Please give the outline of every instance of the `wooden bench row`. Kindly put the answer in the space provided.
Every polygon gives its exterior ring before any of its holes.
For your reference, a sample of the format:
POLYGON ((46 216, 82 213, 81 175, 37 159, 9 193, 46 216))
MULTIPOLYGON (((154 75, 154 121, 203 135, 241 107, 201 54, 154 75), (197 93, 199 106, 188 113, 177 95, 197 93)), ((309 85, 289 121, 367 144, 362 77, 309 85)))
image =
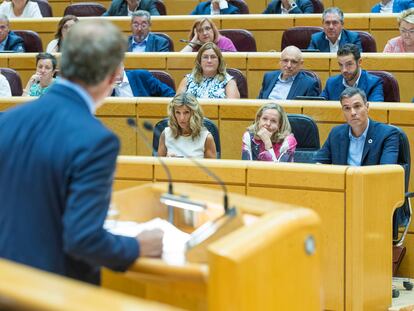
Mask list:
MULTIPOLYGON (((321 14, 277 15, 249 14, 251 15, 226 15, 212 17, 219 29, 246 29, 252 32, 256 40, 258 51, 264 52, 269 51, 280 51, 282 33, 288 28, 296 26, 321 26, 321 14)), ((376 39, 378 51, 382 51, 386 43, 389 39, 399 35, 397 19, 397 14, 349 13, 345 15, 345 28, 353 30, 360 30, 370 32, 376 39)), ((175 43, 175 50, 179 51, 184 47, 184 43, 180 43, 178 39, 187 39, 190 30, 194 20, 200 16, 154 16, 152 19, 152 26, 151 30, 155 32, 163 32, 169 35, 175 43)), ((44 47, 53 39, 60 18, 44 18, 42 19, 14 19, 11 23, 11 29, 21 30, 26 29, 36 31, 42 39, 44 47)), ((130 17, 107 17, 119 26, 127 36, 131 34, 130 23, 130 17)))

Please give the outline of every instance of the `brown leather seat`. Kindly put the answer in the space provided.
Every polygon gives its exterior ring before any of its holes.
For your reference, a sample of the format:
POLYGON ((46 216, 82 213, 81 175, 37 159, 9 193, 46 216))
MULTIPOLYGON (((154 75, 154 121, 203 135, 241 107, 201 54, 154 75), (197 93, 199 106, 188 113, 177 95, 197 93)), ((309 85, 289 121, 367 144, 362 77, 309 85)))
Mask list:
POLYGON ((355 31, 359 34, 363 51, 364 52, 371 52, 375 53, 377 52, 376 41, 374 37, 369 33, 364 31, 355 31))
POLYGON ((323 31, 323 27, 311 26, 297 26, 299 27, 294 27, 286 29, 282 35, 281 46, 281 50, 288 46, 292 45, 297 47, 300 49, 306 49, 309 45, 311 38, 312 34, 323 31))
POLYGON ((398 82, 394 76, 390 73, 386 71, 374 70, 368 70, 367 72, 371 74, 375 75, 381 78, 383 83, 384 101, 387 102, 400 102, 400 95, 398 82))
POLYGON ((163 1, 159 0, 156 0, 155 3, 157 9, 160 15, 167 15, 167 10, 165 5, 163 1))
POLYGON ((23 92, 22 83, 20 76, 15 70, 8 68, 0 68, 0 72, 5 76, 9 83, 11 90, 12 97, 13 96, 21 96, 23 92))
POLYGON ((169 44, 169 50, 170 52, 174 52, 174 43, 170 36, 164 33, 158 32, 152 32, 152 33, 162 37, 168 40, 169 44))
POLYGON ((42 41, 40 37, 36 32, 29 30, 14 30, 14 33, 21 37, 23 39, 24 43, 25 51, 28 52, 43 52, 43 48, 42 41))
POLYGON ((229 3, 235 6, 239 9, 239 14, 249 14, 249 10, 248 6, 246 2, 242 0, 228 0, 228 4, 229 3))
POLYGON ((150 73, 156 78, 165 84, 171 87, 174 91, 176 90, 175 86, 175 82, 171 75, 167 72, 160 70, 149 70, 150 73))
POLYGON ((319 0, 309 0, 312 2, 313 8, 313 13, 323 13, 324 9, 324 7, 323 3, 319 0))
POLYGON ((227 73, 232 76, 233 76, 235 80, 240 94, 240 98, 248 98, 248 91, 247 80, 243 73, 239 70, 234 68, 227 68, 227 73))
POLYGON ((257 52, 256 42, 254 37, 252 33, 251 32, 244 29, 221 29, 223 30, 219 30, 220 34, 230 39, 236 47, 237 51, 242 52, 257 52))
POLYGON ((322 91, 322 85, 321 80, 319 76, 320 75, 318 75, 313 71, 304 69, 301 71, 307 75, 318 81, 318 90, 320 94, 322 91))
POLYGON ((106 10, 106 9, 102 4, 93 2, 80 2, 82 3, 77 3, 71 4, 66 7, 63 15, 74 15, 78 17, 96 16, 100 16, 107 11, 106 10))
POLYGON ((53 17, 52 9, 48 2, 49 1, 43 0, 30 0, 37 3, 38 3, 39 8, 41 13, 43 17, 53 17))

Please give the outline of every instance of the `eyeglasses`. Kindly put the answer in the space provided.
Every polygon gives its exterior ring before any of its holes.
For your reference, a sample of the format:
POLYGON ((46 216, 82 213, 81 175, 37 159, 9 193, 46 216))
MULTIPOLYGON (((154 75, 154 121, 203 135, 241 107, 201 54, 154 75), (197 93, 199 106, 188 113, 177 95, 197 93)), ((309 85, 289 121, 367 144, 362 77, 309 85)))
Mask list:
POLYGON ((202 60, 208 61, 209 60, 215 60, 219 58, 215 55, 203 55, 202 58, 202 60))
POLYGON ((399 28, 399 30, 401 34, 405 34, 414 35, 414 29, 411 29, 399 28))
POLYGON ((197 30, 198 33, 208 32, 212 30, 212 27, 208 26, 204 26, 206 27, 202 27, 198 29, 197 30))
POLYGON ((358 103, 352 106, 347 106, 349 105, 343 106, 342 107, 342 111, 346 112, 350 112, 352 109, 357 112, 358 112, 363 109, 365 105, 361 103, 358 103))
POLYGON ((138 23, 134 22, 133 24, 132 22, 132 26, 135 28, 137 28, 141 27, 141 29, 145 29, 149 27, 149 23, 144 22, 142 23, 138 23))

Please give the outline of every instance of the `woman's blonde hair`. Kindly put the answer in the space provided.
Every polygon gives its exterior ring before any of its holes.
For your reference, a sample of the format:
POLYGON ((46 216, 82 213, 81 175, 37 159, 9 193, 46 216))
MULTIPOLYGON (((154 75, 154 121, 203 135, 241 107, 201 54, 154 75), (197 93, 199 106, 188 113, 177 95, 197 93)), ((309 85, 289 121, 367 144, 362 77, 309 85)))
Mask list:
MULTIPOLYGON (((212 43, 213 42, 217 44, 218 40, 220 35, 218 30, 215 24, 211 19, 206 17, 202 17, 195 20, 188 37, 190 42, 193 39, 194 35, 194 30, 199 31, 201 27, 204 22, 208 22, 213 31, 214 34, 212 43)), ((200 47, 198 46, 193 46, 193 50, 194 52, 199 50, 200 47)))
POLYGON ((248 131, 254 134, 255 138, 259 136, 257 134, 259 130, 259 121, 263 114, 267 110, 272 109, 276 110, 279 114, 279 129, 271 137, 272 143, 281 143, 287 136, 291 134, 291 127, 287 115, 284 110, 279 104, 275 103, 268 103, 261 106, 257 112, 254 123, 247 128, 248 131))
POLYGON ((404 21, 411 24, 414 24, 414 8, 411 8, 401 12, 400 17, 399 15, 398 20, 399 26, 403 20, 404 21))
POLYGON ((200 135, 203 124, 203 119, 204 117, 202 109, 197 100, 195 96, 190 93, 180 93, 176 94, 169 104, 168 109, 168 116, 169 118, 168 125, 170 128, 175 139, 182 135, 182 130, 177 121, 175 115, 175 108, 180 107, 184 105, 190 109, 191 113, 189 124, 192 139, 196 138, 200 135))
POLYGON ((219 63, 217 70, 216 78, 220 81, 224 81, 226 74, 226 64, 220 49, 218 48, 216 44, 212 42, 208 42, 203 45, 198 52, 197 57, 196 55, 195 65, 193 69, 192 73, 196 82, 197 83, 201 83, 203 80, 203 70, 201 65, 202 55, 205 51, 212 49, 218 57, 219 63))

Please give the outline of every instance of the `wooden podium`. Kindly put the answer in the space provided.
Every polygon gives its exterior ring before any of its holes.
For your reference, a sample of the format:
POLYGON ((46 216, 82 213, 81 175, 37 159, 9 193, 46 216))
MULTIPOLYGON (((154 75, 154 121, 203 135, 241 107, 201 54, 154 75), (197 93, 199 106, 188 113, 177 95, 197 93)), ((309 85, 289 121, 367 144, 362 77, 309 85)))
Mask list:
MULTIPOLYGON (((160 259, 141 258, 134 263, 126 273, 117 273, 106 269, 102 270, 102 286, 122 292, 192 310, 322 310, 320 263, 320 220, 316 213, 311 210, 291 205, 234 194, 229 194, 230 207, 235 207, 240 221, 240 226, 229 221, 229 227, 219 230, 219 235, 199 245, 207 252, 206 262, 193 262, 190 255, 183 264, 168 264, 160 259)), ((114 192, 113 201, 119 211, 119 220, 128 220, 144 222, 156 217, 167 218, 167 209, 160 201, 160 196, 167 191, 167 184, 148 184, 114 192)), ((187 196, 191 199, 204 202, 209 206, 207 210, 192 217, 190 223, 184 216, 185 210, 175 209, 174 214, 175 224, 179 229, 191 233, 203 224, 224 214, 222 205, 223 199, 223 191, 183 184, 174 184, 174 193, 187 196)), ((193 252, 196 247, 187 253, 193 252)))

